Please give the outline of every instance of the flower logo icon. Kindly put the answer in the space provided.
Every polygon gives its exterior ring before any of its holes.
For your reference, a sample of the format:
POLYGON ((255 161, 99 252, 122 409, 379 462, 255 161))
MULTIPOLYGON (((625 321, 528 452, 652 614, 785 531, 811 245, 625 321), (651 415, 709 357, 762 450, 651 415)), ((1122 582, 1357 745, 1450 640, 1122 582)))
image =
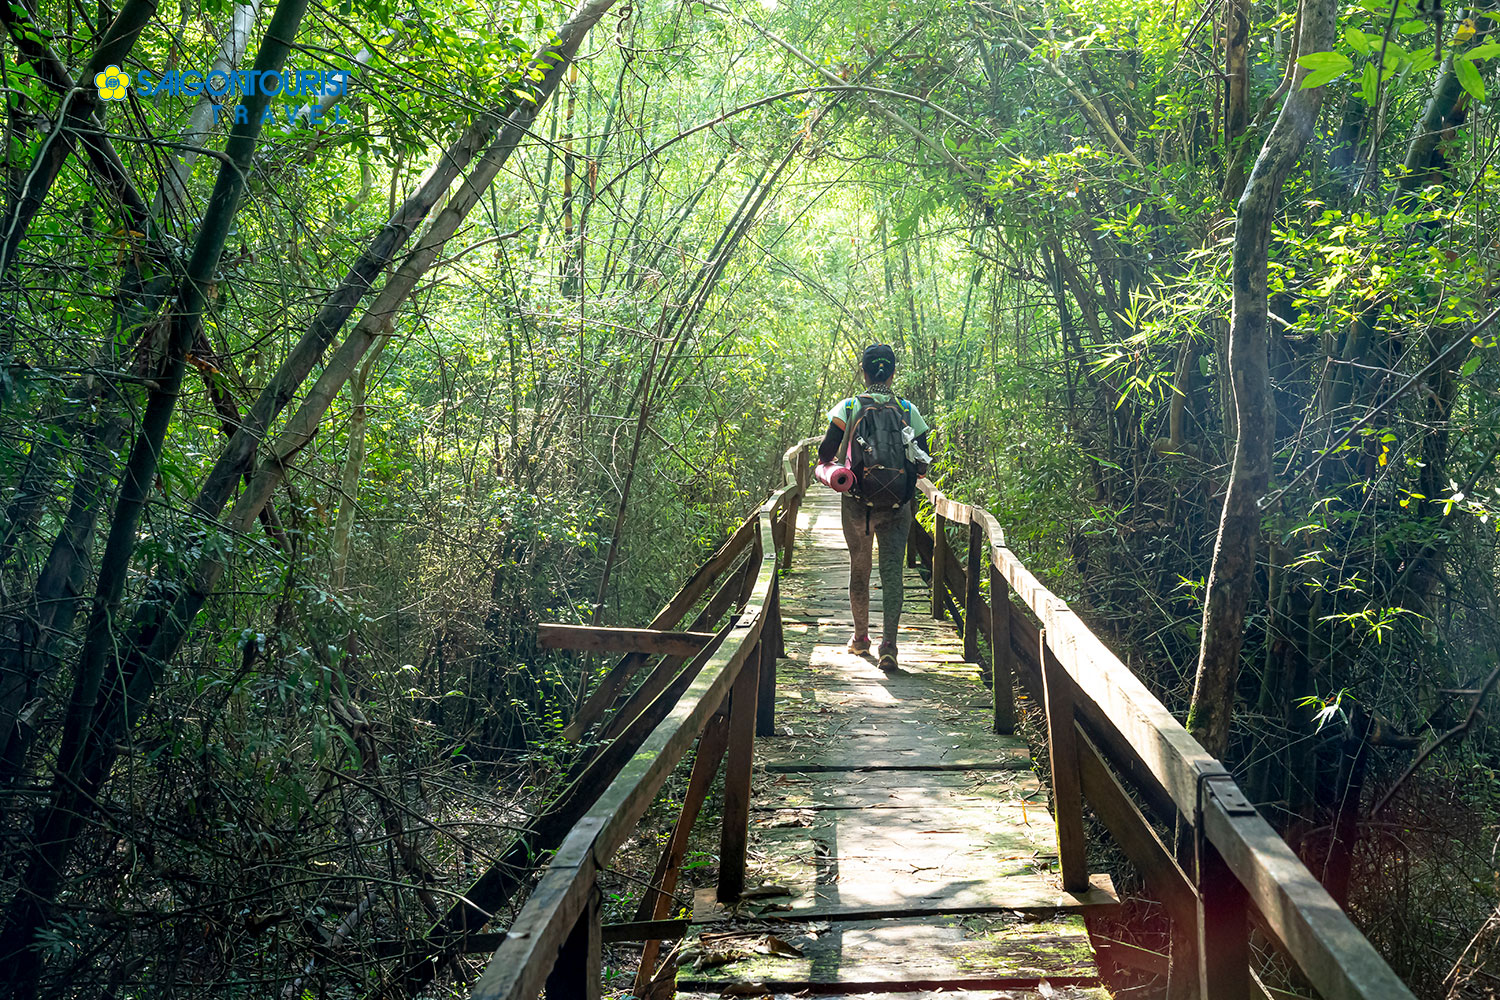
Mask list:
POLYGON ((130 76, 115 65, 111 65, 96 75, 95 82, 101 100, 125 100, 130 82, 130 76))

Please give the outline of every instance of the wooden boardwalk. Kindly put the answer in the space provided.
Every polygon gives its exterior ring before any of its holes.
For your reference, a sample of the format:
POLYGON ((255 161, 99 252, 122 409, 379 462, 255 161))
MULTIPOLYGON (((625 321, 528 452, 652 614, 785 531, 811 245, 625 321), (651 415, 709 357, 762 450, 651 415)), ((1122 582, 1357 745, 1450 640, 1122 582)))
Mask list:
MULTIPOLYGON (((1094 889, 1081 897, 1062 892, 1055 870, 1057 849, 1046 797, 1024 740, 989 732, 989 697, 952 624, 930 619, 926 586, 912 568, 906 574, 907 601, 899 638, 902 672, 887 676, 872 659, 844 652, 852 631, 847 600, 848 557, 841 530, 837 495, 814 485, 800 512, 793 571, 783 578, 781 602, 787 659, 779 660, 775 736, 757 741, 750 855, 751 893, 729 910, 715 904, 712 889, 699 891, 694 912, 694 932, 677 981, 682 996, 752 995, 753 984, 800 996, 871 993, 1018 1000, 1034 997, 1104 998, 1079 908, 1113 903, 1109 880, 1096 876, 1094 889)), ((881 596, 877 570, 872 581, 871 636, 879 643, 881 596)))

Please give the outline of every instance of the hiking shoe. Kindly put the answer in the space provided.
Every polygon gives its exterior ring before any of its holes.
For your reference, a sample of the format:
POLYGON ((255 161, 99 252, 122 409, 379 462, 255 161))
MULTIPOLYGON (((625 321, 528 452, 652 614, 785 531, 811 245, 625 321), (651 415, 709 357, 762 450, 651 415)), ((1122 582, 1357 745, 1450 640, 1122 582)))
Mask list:
POLYGON ((868 635, 862 636, 855 635, 851 637, 846 647, 846 651, 851 654, 858 655, 863 655, 868 654, 871 648, 871 642, 868 635))
POLYGON ((895 645, 887 646, 882 644, 877 665, 880 670, 889 673, 893 673, 899 671, 895 645))

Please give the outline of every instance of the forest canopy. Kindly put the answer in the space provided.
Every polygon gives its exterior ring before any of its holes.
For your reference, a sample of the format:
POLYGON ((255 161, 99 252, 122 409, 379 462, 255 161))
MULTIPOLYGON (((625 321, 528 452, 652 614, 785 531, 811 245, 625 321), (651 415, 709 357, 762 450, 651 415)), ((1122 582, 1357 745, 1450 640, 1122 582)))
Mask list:
MULTIPOLYGON (((855 389, 858 351, 888 341, 899 356, 897 386, 934 424, 935 482, 1000 516, 1011 546, 1229 766, 1274 825, 1420 997, 1492 996, 1500 921, 1495 839, 1500 735, 1486 717, 1500 673, 1500 383, 1495 306, 1500 226, 1500 9, 1421 0, 796 2, 362 0, 14 2, 0 4, 5 119, 0 274, 0 949, 17 997, 356 994, 388 981, 392 962, 370 944, 424 934, 558 787, 574 751, 561 732, 606 665, 538 646, 538 621, 641 625, 780 479, 785 448, 826 428, 828 407, 855 389)), ((473 959, 445 956, 432 991, 463 992, 473 959)))

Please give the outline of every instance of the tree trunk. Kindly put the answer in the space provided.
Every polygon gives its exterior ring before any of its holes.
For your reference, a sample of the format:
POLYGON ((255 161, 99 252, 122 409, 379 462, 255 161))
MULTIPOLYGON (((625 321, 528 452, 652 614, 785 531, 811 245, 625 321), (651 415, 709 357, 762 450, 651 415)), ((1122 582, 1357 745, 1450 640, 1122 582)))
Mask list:
MULTIPOLYGON (((1233 463, 1212 561, 1202 622, 1199 659, 1187 728, 1213 755, 1222 756, 1227 746, 1242 643, 1245 608, 1255 588, 1255 555, 1260 529, 1259 500, 1268 482, 1276 423, 1269 376, 1267 272, 1271 228, 1283 186, 1311 136, 1321 104, 1323 88, 1301 89, 1304 71, 1299 69, 1273 128, 1257 158, 1238 206, 1232 268, 1233 306, 1227 348, 1238 432, 1233 451, 1233 463)), ((1304 0, 1300 52, 1319 52, 1330 48, 1336 8, 1332 0, 1304 0)))
POLYGON ((1224 126, 1224 136, 1228 167, 1224 190, 1226 199, 1239 199, 1244 187, 1244 150, 1241 145, 1249 123, 1249 90, 1248 39, 1250 6, 1248 0, 1226 0, 1225 7, 1226 15, 1224 28, 1226 41, 1225 72, 1227 87, 1224 126))
MULTIPOLYGON (((75 136, 82 137, 87 148, 93 150, 99 147, 100 130, 92 123, 99 104, 98 91, 91 86, 95 76, 109 66, 124 62, 140 33, 158 9, 155 0, 128 0, 110 25, 82 72, 81 83, 64 96, 57 123, 41 145, 24 180, 21 196, 7 215, 0 230, 0 278, 4 277, 14 263, 21 241, 68 157, 75 136)), ((8 11, 7 24, 17 15, 8 11)))

